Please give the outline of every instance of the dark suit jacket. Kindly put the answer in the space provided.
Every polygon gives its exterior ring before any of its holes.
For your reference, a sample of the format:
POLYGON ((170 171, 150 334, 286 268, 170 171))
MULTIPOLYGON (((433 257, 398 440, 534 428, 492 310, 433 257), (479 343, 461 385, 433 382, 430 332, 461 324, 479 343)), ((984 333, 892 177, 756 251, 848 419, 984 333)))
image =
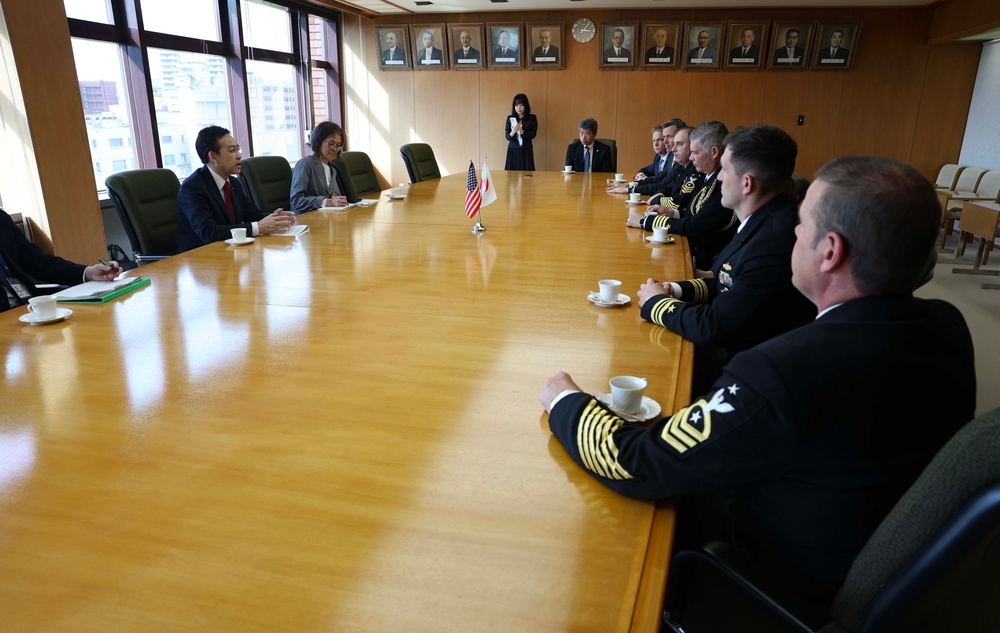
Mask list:
MULTIPOLYGON (((498 46, 493 51, 492 59, 502 58, 506 59, 508 58, 512 59, 516 62, 519 58, 518 51, 518 47, 508 47, 506 54, 502 53, 502 49, 498 46)), ((511 62, 499 62, 502 63, 513 63, 511 62)))
MULTIPOLYGON (((555 46, 549 45, 547 54, 542 52, 542 47, 537 47, 534 51, 532 57, 532 61, 540 57, 554 57, 557 63, 559 59, 559 48, 555 46)), ((553 62, 542 62, 545 63, 555 63, 553 62)))
POLYGON ((792 58, 798 58, 798 62, 778 61, 784 59, 788 59, 787 52, 787 47, 783 46, 776 49, 775 48, 773 61, 775 65, 803 65, 805 61, 804 58, 804 48, 799 46, 794 47, 792 58))
MULTIPOLYGON (((592 145, 591 164, 591 172, 612 172, 611 163, 611 151, 609 146, 595 140, 592 145)), ((572 165, 574 172, 582 172, 584 167, 584 156, 583 145, 578 139, 569 145, 566 154, 565 165, 572 165)))
MULTIPOLYGON (((332 196, 334 179, 328 184, 326 180, 326 170, 330 169, 315 155, 309 155, 299 160, 296 164, 293 174, 290 190, 290 203, 293 211, 297 214, 308 212, 322 207, 325 199, 332 196)), ((338 159, 330 162, 338 189, 351 203, 357 202, 360 198, 356 193, 344 162, 338 159)))
MULTIPOLYGON (((28 240, 6 212, 0 211, 0 255, 10 272, 21 281, 32 295, 38 294, 34 281, 72 286, 83 283, 83 276, 86 266, 74 263, 44 252, 35 244, 28 240)), ((0 312, 9 309, 6 293, 0 286, 0 312)))
POLYGON ((248 237, 253 233, 251 223, 266 217, 270 213, 259 209, 254 205, 236 177, 229 177, 231 198, 233 203, 236 223, 230 223, 226 210, 224 199, 207 165, 204 165, 183 181, 178 194, 177 209, 177 226, 176 241, 178 253, 193 249, 210 243, 231 238, 231 228, 246 228, 248 237))
POLYGON ((661 204, 677 209, 685 208, 696 189, 700 186, 703 176, 696 171, 693 162, 689 162, 685 167, 675 163, 668 171, 656 176, 637 182, 631 191, 647 195, 658 193, 665 194, 659 201, 652 204, 661 204), (684 187, 687 182, 688 187, 684 187), (681 190, 686 188, 686 192, 681 190))
POLYGON ((587 394, 571 394, 556 403, 548 423, 573 460, 605 485, 632 498, 657 499, 731 491, 734 495, 727 510, 732 541, 785 587, 794 588, 827 605, 872 532, 937 451, 975 414, 976 380, 971 337, 960 312, 946 302, 885 295, 851 300, 808 324, 735 356, 709 393, 646 428, 614 416, 587 394))
MULTIPOLYGON (((630 50, 622 47, 619 54, 615 55, 613 47, 610 47, 604 51, 604 57, 606 64, 608 59, 615 58, 628 58, 630 63, 632 59, 632 54, 630 50)), ((611 62, 614 63, 625 63, 623 62, 611 62)))
MULTIPOLYGON (((431 53, 431 60, 435 60, 443 62, 443 54, 441 49, 432 46, 431 53)), ((415 64, 421 64, 425 59, 425 48, 420 48, 417 52, 415 59, 415 64)))
POLYGON ((846 60, 849 55, 849 50, 840 46, 833 55, 828 45, 827 47, 819 48, 817 60, 831 59, 846 60))
POLYGON ((646 51, 645 58, 646 63, 668 63, 666 62, 651 62, 652 59, 663 58, 669 58, 671 63, 675 63, 674 54, 674 49, 669 46, 665 46, 664 49, 658 57, 656 54, 656 46, 650 48, 646 51))
MULTIPOLYGON (((661 173, 660 164, 660 156, 655 154, 652 163, 643 167, 638 171, 649 177, 653 177, 658 175, 661 173)), ((662 171, 666 171, 670 169, 673 163, 673 158, 672 154, 668 152, 666 156, 667 160, 662 171)))
POLYGON ((703 181, 684 207, 680 208, 681 217, 676 219, 665 216, 649 216, 643 223, 649 222, 650 227, 666 226, 669 233, 687 236, 696 268, 706 270, 711 268, 716 257, 730 241, 735 232, 738 222, 733 211, 722 206, 721 197, 721 186, 717 174, 708 182, 703 181))
POLYGON ((753 44, 746 55, 743 54, 743 46, 738 46, 730 50, 730 60, 737 58, 753 58, 755 62, 760 60, 760 49, 758 44, 753 44))
POLYGON ((466 55, 463 48, 459 47, 454 53, 454 60, 456 64, 458 64, 458 60, 463 59, 476 60, 479 64, 483 63, 481 52, 471 46, 467 55, 466 55))
POLYGON ((390 49, 383 49, 382 56, 383 62, 396 60, 405 61, 405 52, 402 48, 397 46, 394 51, 390 55, 390 49))
MULTIPOLYGON (((712 64, 718 64, 718 52, 716 47, 712 46, 707 46, 702 59, 708 59, 712 60, 712 64)), ((690 50, 688 56, 688 62, 691 63, 697 56, 699 48, 695 47, 690 50)))

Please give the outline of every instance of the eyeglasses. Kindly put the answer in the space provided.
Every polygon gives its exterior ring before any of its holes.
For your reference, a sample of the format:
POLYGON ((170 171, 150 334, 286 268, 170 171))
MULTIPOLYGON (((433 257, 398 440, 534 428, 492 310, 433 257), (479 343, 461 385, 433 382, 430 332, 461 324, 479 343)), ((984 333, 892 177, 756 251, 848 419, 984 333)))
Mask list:
POLYGON ((323 144, 328 148, 329 148, 333 150, 339 151, 343 149, 343 144, 335 144, 331 141, 327 141, 323 144))
POLYGON ((220 153, 223 151, 233 154, 237 153, 241 153, 243 147, 239 145, 233 145, 226 148, 220 148, 220 151, 215 153, 220 153))

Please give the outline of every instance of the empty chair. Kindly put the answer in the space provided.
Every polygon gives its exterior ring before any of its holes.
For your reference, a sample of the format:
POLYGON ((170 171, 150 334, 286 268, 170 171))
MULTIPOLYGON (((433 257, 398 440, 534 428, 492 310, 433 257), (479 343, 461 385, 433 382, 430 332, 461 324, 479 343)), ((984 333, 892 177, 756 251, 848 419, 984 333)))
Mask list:
MULTIPOLYGON (((1000 196, 1000 170, 989 170, 979 175, 974 191, 970 192, 964 190, 945 193, 950 196, 959 195, 963 192, 967 195, 974 194, 976 198, 982 199, 989 202, 996 202, 1000 196)), ((961 216, 961 212, 964 205, 964 200, 948 199, 945 204, 943 224, 944 228, 944 234, 942 238, 942 248, 947 237, 953 230, 955 224, 961 216)), ((962 243, 959 248, 959 254, 963 254, 965 243, 972 240, 972 235, 964 233, 960 236, 962 243)), ((983 263, 987 263, 989 250, 993 250, 990 243, 987 252, 986 259, 983 263)), ((944 194, 939 191, 939 198, 944 194)))
POLYGON ((357 196, 366 195, 381 192, 381 186, 370 158, 366 153, 358 151, 349 151, 340 153, 340 159, 346 167, 348 175, 352 182, 357 196))
POLYGON ((942 167, 934 183, 936 188, 946 190, 954 190, 956 182, 960 172, 965 168, 956 164, 945 164, 942 167))
POLYGON ((125 230, 136 260, 140 264, 165 258, 175 253, 176 216, 179 181, 175 173, 167 169, 142 169, 120 172, 109 176, 105 182, 107 190, 125 230))
POLYGON ((1000 460, 995 459, 1000 449, 1000 408, 974 419, 951 438, 885 518, 855 560, 844 583, 834 599, 826 622, 806 624, 779 596, 784 587, 762 587, 734 551, 716 542, 699 551, 682 551, 673 558, 666 606, 672 631, 677 624, 690 631, 711 630, 711 622, 728 624, 727 630, 818 631, 837 633, 860 631, 960 631, 967 633, 1000 631, 1000 523, 1000 460))
POLYGON ((411 183, 440 178, 441 174, 432 149, 427 143, 412 143, 403 145, 400 149, 411 183))
POLYGON ((980 180, 987 170, 974 167, 965 167, 958 175, 955 181, 954 192, 975 192, 980 180))
POLYGON ((280 156, 260 156, 242 159, 241 178, 245 188, 256 206, 262 210, 271 211, 278 209, 290 210, 290 192, 292 177, 292 170, 287 159, 280 156))
POLYGON ((611 150, 611 172, 617 172, 617 148, 615 139, 595 138, 595 141, 603 143, 609 146, 611 150))

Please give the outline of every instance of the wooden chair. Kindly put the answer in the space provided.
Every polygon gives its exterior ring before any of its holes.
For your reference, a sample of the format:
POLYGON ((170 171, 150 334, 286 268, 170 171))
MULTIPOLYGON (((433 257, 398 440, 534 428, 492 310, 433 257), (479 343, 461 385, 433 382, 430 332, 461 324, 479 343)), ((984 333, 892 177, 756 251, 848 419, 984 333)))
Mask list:
MULTIPOLYGON (((960 218, 964 199, 976 199, 980 198, 978 190, 981 180, 987 172, 984 168, 964 167, 956 178, 954 190, 945 192, 949 199, 945 203, 943 223, 944 229, 940 248, 944 248, 947 237, 953 232, 956 223, 960 218)), ((990 197, 996 197, 997 192, 993 192, 990 197)))
POLYGON ((954 190, 956 182, 960 173, 965 167, 954 164, 944 164, 941 169, 934 184, 937 189, 946 190, 954 190))

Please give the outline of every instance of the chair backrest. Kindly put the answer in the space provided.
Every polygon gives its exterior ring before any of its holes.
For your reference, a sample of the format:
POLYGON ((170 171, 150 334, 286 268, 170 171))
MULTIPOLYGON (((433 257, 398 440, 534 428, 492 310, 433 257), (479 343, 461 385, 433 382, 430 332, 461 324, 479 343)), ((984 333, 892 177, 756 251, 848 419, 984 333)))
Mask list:
POLYGON ((796 205, 800 205, 804 198, 811 183, 808 177, 798 173, 793 173, 792 177, 792 183, 796 205))
POLYGON ((981 195, 987 195, 995 201, 1000 197, 1000 170, 991 170, 984 173, 980 179, 975 192, 981 195))
POLYGON ((105 181, 107 190, 122 223, 137 261, 160 259, 175 253, 176 216, 179 181, 175 173, 167 169, 143 169, 119 172, 110 176, 105 181))
POLYGON ((610 146, 611 152, 611 172, 617 172, 617 150, 616 141, 613 139, 599 138, 595 138, 595 141, 603 143, 610 146))
POLYGON ((340 153, 340 158, 346 167, 349 176, 354 186, 357 196, 381 192, 381 186, 370 158, 366 153, 358 151, 349 151, 340 153))
POLYGON ((1000 521, 1000 412, 999 408, 981 416, 966 425, 939 452, 874 533, 856 559, 832 607, 833 618, 848 630, 964 631, 1000 631, 1000 521))
POLYGON ((986 170, 974 167, 965 167, 958 176, 955 183, 954 190, 966 192, 973 192, 975 191, 980 179, 986 170))
POLYGON ((414 183, 442 177, 432 149, 427 143, 412 143, 403 145, 400 149, 411 183, 414 183))
POLYGON ((954 186, 959 174, 965 167, 954 164, 946 164, 942 166, 935 182, 935 187, 949 190, 953 190, 954 186))
POLYGON ((281 208, 286 210, 291 209, 290 198, 290 192, 292 176, 292 170, 287 159, 280 156, 258 156, 260 157, 244 158, 241 165, 241 180, 256 206, 262 210, 271 211, 281 208))

